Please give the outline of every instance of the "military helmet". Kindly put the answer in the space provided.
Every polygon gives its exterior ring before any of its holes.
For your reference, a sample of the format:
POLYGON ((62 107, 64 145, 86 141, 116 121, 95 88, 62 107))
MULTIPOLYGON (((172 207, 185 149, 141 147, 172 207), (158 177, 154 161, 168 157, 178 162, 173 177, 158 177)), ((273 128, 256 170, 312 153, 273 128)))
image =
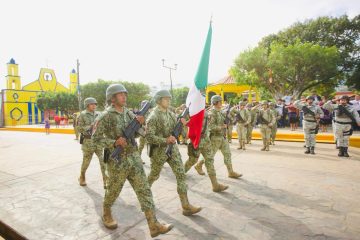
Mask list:
POLYGON ((216 104, 218 102, 222 101, 222 100, 221 96, 217 95, 215 95, 211 97, 211 102, 212 104, 216 104))
POLYGON ((247 103, 244 101, 242 101, 238 104, 241 106, 246 106, 247 103))
POLYGON ((97 104, 97 103, 96 99, 92 97, 89 97, 85 99, 84 102, 84 106, 86 107, 90 104, 97 104))
POLYGON ((340 100, 343 99, 347 101, 349 101, 349 97, 345 95, 343 95, 339 98, 340 100))
POLYGON ((118 83, 116 84, 111 84, 106 90, 106 100, 109 101, 115 94, 120 93, 128 93, 128 92, 124 86, 122 84, 118 83))
POLYGON ((172 98, 172 97, 169 91, 167 90, 159 90, 159 91, 155 93, 154 97, 154 101, 157 103, 159 102, 161 98, 165 97, 169 97, 172 98))
POLYGON ((261 100, 261 105, 268 105, 269 104, 267 100, 263 100, 262 102, 261 100))
POLYGON ((316 99, 312 96, 308 96, 307 95, 306 100, 310 100, 314 101, 316 99))

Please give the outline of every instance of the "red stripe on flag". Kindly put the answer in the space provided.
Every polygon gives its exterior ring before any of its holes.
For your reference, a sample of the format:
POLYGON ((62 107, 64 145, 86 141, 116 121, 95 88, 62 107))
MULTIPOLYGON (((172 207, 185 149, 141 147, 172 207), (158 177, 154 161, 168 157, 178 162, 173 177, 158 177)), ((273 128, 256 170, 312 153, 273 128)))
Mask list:
POLYGON ((200 142, 204 115, 205 109, 202 110, 196 114, 190 117, 190 121, 188 123, 189 130, 188 132, 188 136, 192 142, 195 149, 197 149, 200 142))

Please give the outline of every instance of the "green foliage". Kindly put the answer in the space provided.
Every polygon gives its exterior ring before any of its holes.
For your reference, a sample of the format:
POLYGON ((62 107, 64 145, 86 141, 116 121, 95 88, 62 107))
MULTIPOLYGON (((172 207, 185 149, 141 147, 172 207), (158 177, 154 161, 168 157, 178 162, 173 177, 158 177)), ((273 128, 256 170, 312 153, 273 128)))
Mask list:
POLYGON ((78 110, 78 99, 76 94, 64 92, 57 92, 59 93, 51 92, 43 92, 38 95, 37 100, 37 106, 41 111, 45 111, 58 109, 59 110, 67 115, 78 110))
POLYGON ((150 99, 150 90, 149 86, 142 83, 137 83, 122 81, 108 81, 100 79, 96 82, 92 83, 88 83, 81 86, 82 99, 89 97, 93 97, 97 100, 98 104, 98 109, 103 110, 106 105, 106 97, 105 95, 107 87, 111 84, 116 83, 120 83, 124 85, 128 92, 127 106, 130 108, 139 108, 142 100, 150 99))
POLYGON ((338 71, 339 54, 336 47, 323 47, 319 45, 310 43, 302 43, 298 42, 294 44, 285 46, 278 43, 272 43, 270 50, 270 54, 266 56, 266 49, 261 47, 257 47, 252 50, 248 50, 240 54, 230 72, 240 84, 248 84, 257 88, 262 92, 266 89, 275 99, 287 95, 298 97, 303 92, 308 89, 322 84, 328 88, 334 88, 338 82, 340 74, 338 71), (270 75, 269 68, 272 72, 272 82, 269 81, 270 75))
POLYGON ((171 103, 173 107, 178 107, 182 104, 185 104, 186 100, 189 90, 189 88, 187 87, 183 87, 181 88, 177 88, 173 89, 173 94, 171 103))
POLYGON ((339 52, 338 72, 340 73, 348 86, 360 89, 360 85, 358 82, 360 79, 357 74, 360 64, 360 14, 351 19, 350 19, 345 15, 337 18, 329 17, 321 17, 303 22, 297 22, 290 27, 276 34, 272 34, 263 38, 259 45, 261 47, 265 48, 269 55, 271 51, 271 45, 274 43, 278 43, 286 46, 288 45, 292 45, 299 41, 303 43, 310 43, 317 44, 323 47, 331 47, 335 46, 339 52))

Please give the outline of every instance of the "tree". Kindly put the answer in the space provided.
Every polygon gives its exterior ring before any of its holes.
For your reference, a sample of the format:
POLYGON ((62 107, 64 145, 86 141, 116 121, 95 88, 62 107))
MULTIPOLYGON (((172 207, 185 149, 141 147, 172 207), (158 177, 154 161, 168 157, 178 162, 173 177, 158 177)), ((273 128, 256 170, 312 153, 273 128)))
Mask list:
POLYGON ((64 92, 54 93, 56 92, 43 92, 38 95, 37 100, 37 107, 42 111, 46 112, 46 111, 58 109, 66 115, 70 115, 68 114, 78 110, 78 99, 76 94, 64 92))
POLYGON ((338 50, 340 59, 338 63, 338 70, 349 87, 353 87, 359 90, 360 88, 360 84, 356 84, 359 77, 355 78, 360 65, 360 15, 358 15, 352 19, 350 19, 345 15, 337 18, 329 17, 321 17, 303 22, 298 22, 286 29, 276 34, 265 36, 259 44, 260 47, 264 47, 270 56, 272 42, 273 43, 279 43, 286 46, 295 44, 298 40, 302 43, 310 43, 317 44, 324 47, 330 47, 335 46, 338 50))
POLYGON ((56 109, 57 105, 57 100, 54 92, 41 92, 37 97, 36 102, 38 109, 44 112, 54 109, 56 109))
POLYGON ((88 83, 81 86, 81 90, 82 98, 84 99, 88 97, 93 97, 97 100, 98 104, 98 109, 101 110, 105 109, 106 103, 106 90, 109 85, 115 83, 120 83, 124 85, 128 92, 127 106, 131 108, 139 108, 142 100, 147 100, 151 98, 149 94, 150 94, 150 90, 149 86, 142 83, 137 83, 122 81, 109 81, 98 79, 98 81, 93 83, 88 83))
POLYGON ((66 115, 68 116, 68 115, 78 111, 79 105, 78 99, 77 95, 73 93, 64 92, 60 92, 56 94, 57 104, 57 108, 66 115))
POLYGON ((173 89, 173 94, 171 103, 173 107, 178 107, 182 104, 185 104, 186 100, 189 90, 189 88, 187 87, 183 87, 181 88, 177 88, 173 89))
POLYGON ((278 43, 271 43, 270 50, 260 46, 247 50, 240 54, 230 72, 234 76, 238 83, 247 84, 254 86, 260 89, 266 89, 276 99, 283 96, 290 96, 299 97, 305 91, 321 84, 329 88, 334 88, 339 80, 340 74, 338 70, 339 54, 336 47, 324 47, 317 44, 309 43, 302 43, 298 40, 296 43, 285 45, 278 43))

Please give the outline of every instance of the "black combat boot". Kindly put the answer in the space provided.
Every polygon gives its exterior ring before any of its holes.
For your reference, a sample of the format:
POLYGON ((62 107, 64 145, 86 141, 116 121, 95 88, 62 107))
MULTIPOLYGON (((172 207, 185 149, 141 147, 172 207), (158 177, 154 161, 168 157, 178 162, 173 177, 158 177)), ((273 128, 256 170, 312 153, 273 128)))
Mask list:
POLYGON ((314 151, 315 147, 311 147, 310 149, 310 153, 314 155, 316 153, 314 151))
POLYGON ((339 151, 338 155, 339 157, 343 157, 344 156, 344 152, 343 147, 338 147, 339 151))
POLYGON ((343 152, 344 156, 343 154, 344 157, 349 157, 348 151, 348 147, 343 147, 343 152))
POLYGON ((305 147, 308 149, 303 153, 308 154, 310 153, 310 147, 305 147))

